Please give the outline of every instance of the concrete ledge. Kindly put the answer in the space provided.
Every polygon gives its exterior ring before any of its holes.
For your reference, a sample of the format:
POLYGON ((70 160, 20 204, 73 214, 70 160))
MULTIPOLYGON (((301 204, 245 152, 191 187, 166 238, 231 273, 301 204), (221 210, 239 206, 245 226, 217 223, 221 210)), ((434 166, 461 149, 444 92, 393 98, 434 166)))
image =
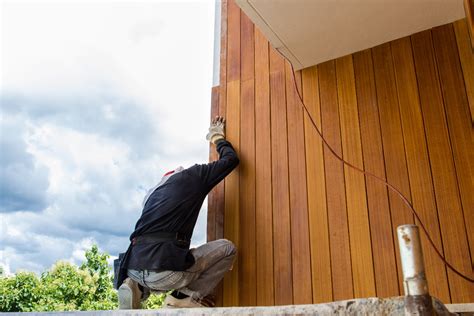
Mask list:
MULTIPOLYGON (((144 310, 119 310, 101 311, 69 312, 45 312, 41 313, 37 312, 27 313, 0 313, 0 315, 10 316, 45 315, 52 315, 56 316, 63 315, 94 316, 92 315, 103 316, 115 315, 124 316, 159 315, 266 315, 394 315, 404 315, 404 296, 384 299, 377 298, 357 299, 320 304, 258 307, 239 307, 217 308, 174 309, 144 310)), ((434 307, 439 315, 451 315, 441 302, 433 298, 434 307)))

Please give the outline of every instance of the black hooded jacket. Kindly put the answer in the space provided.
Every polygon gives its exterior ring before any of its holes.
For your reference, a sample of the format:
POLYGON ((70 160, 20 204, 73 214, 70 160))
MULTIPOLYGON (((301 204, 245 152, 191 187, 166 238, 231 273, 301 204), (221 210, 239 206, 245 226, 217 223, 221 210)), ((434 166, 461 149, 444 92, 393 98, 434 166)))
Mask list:
POLYGON ((219 154, 219 160, 206 164, 197 164, 171 176, 164 184, 160 186, 151 194, 143 208, 142 214, 135 226, 135 230, 130 237, 131 242, 135 237, 144 236, 152 236, 157 233, 163 232, 170 233, 179 233, 187 242, 173 240, 162 242, 139 242, 129 248, 127 269, 144 270, 153 270, 158 271, 165 270, 182 271, 187 269, 194 263, 194 259, 189 250, 189 244, 202 204, 209 191, 229 174, 239 163, 238 157, 230 142, 222 140, 217 143, 216 149, 219 154))

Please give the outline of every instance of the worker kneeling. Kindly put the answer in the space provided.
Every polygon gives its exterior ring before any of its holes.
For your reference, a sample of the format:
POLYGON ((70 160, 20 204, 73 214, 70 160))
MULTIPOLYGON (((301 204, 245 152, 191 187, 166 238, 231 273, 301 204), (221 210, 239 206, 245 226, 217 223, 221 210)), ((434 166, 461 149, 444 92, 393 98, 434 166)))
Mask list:
POLYGON ((115 287, 118 287, 119 309, 138 309, 151 291, 164 293, 173 290, 164 301, 164 307, 210 307, 214 305, 211 294, 226 272, 231 269, 237 251, 232 242, 224 239, 212 241, 194 249, 190 249, 190 240, 203 202, 209 191, 228 175, 240 162, 231 144, 225 140, 224 128, 225 122, 222 117, 216 117, 212 122, 206 138, 216 145, 216 149, 219 154, 219 160, 207 164, 195 165, 187 169, 181 167, 165 174, 159 183, 149 191, 143 202, 143 211, 130 237, 131 243, 126 253, 120 256, 120 262, 116 271, 115 287))

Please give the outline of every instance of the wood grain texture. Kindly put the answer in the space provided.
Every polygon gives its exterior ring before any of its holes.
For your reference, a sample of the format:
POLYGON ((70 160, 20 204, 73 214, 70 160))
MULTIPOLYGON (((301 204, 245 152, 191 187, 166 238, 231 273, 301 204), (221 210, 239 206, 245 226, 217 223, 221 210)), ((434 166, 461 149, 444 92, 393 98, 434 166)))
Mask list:
MULTIPOLYGON (((462 271, 471 272, 471 261, 468 255, 469 249, 462 210, 448 130, 444 109, 430 31, 425 31, 412 36, 412 43, 421 104, 433 178, 436 201, 446 259, 462 271)), ((453 302, 469 302, 474 301, 474 286, 463 280, 448 269, 449 288, 453 302)))
MULTIPOLYGON (((216 223, 217 203, 216 203, 218 196, 216 193, 216 187, 209 193, 208 198, 207 225, 207 240, 208 242, 216 239, 216 223)), ((211 120, 218 115, 219 101, 219 86, 212 87, 211 98, 211 120)), ((214 161, 218 159, 218 155, 214 146, 211 142, 209 145, 209 158, 210 162, 214 161)))
POLYGON ((270 49, 270 77, 271 115, 271 132, 272 172, 273 190, 272 194, 273 202, 273 221, 274 275, 275 303, 277 305, 292 304, 293 300, 291 241, 289 198, 288 160, 287 125, 285 83, 285 71, 283 59, 272 49, 270 49))
MULTIPOLYGON (((413 203, 415 209, 439 251, 444 254, 440 231, 436 204, 434 200, 433 184, 424 130, 414 66, 410 38, 403 38, 392 43, 392 52, 394 63, 395 74, 399 98, 399 103, 410 180, 413 203)), ((421 234, 421 238, 428 282, 437 286, 430 289, 430 293, 444 302, 451 302, 447 280, 446 269, 427 240, 425 234, 421 234)))
MULTIPOLYGON (((226 117, 226 110, 225 112, 227 97, 226 99, 227 83, 227 23, 227 0, 222 0, 221 5, 221 23, 220 46, 220 53, 219 60, 220 58, 219 77, 219 94, 218 115, 226 117)), ((224 237, 224 225, 225 203, 225 181, 221 181, 213 190, 215 205, 215 238, 219 239, 224 237)), ((223 306, 224 293, 223 292, 223 281, 220 282, 215 291, 216 299, 216 306, 223 306)))
POLYGON ((315 66, 302 70, 302 87, 303 99, 309 113, 304 113, 304 135, 306 152, 306 168, 308 201, 309 223, 311 262, 313 303, 319 303, 332 301, 331 259, 329 238, 328 219, 326 203, 325 176, 323 152, 323 144, 309 116, 310 115, 318 129, 321 131, 321 113, 319 97, 319 88, 317 67, 315 66))
POLYGON ((470 42, 472 50, 474 50, 474 1, 472 0, 464 0, 464 6, 468 31, 470 38, 470 42))
MULTIPOLYGON (((411 194, 405 152, 405 148, 399 110, 397 90, 393 66, 390 42, 379 46, 372 49, 372 56, 374 64, 374 74, 376 85, 377 101, 381 128, 382 144, 384 155, 385 168, 387 181, 397 189, 411 202, 411 194)), ((413 215, 409 208, 393 190, 388 189, 392 224, 393 238, 397 242, 397 227, 401 225, 414 223, 413 215)), ((403 277, 400 264, 397 265, 400 292, 403 292, 403 277)), ((398 245, 395 247, 397 263, 401 263, 398 245)))
POLYGON ((288 137, 289 186, 290 204, 292 255, 293 287, 293 304, 312 304, 311 266, 308 211, 307 200, 306 165, 303 114, 303 110, 301 106, 299 97, 296 90, 291 65, 287 62, 285 63, 286 83, 287 107, 288 137))
MULTIPOLYGON (((471 114, 471 122, 472 124, 474 121, 474 52, 471 51, 468 42, 469 40, 467 32, 467 27, 465 21, 461 20, 454 23, 454 27, 460 56, 467 97, 471 114)), ((467 194, 468 190, 472 190, 472 184, 466 182, 460 185, 462 203, 464 210, 464 215, 470 248, 471 258, 471 263, 474 267, 474 209, 473 211, 474 199, 472 194, 467 194)), ((459 178, 463 178, 463 173, 457 168, 459 178)), ((462 159, 458 159, 459 163, 463 164, 462 159)), ((466 122, 463 127, 467 127, 466 122)), ((472 132, 472 125, 471 127, 471 134, 472 132)), ((446 87, 445 90, 450 88, 446 87)), ((470 158, 467 159, 472 159, 472 155, 470 158)))
MULTIPOLYGON (((356 165, 384 178, 414 204, 437 245, 458 268, 472 274, 474 238, 473 152, 473 122, 469 103, 472 91, 472 54, 466 48, 466 30, 461 21, 432 30, 432 41, 424 32, 294 73, 297 87, 302 94, 310 115, 299 106, 290 66, 271 48, 263 35, 238 8, 232 0, 227 0, 222 8, 224 33, 221 38, 221 73, 217 111, 228 119, 227 136, 235 146, 241 158, 241 165, 209 197, 209 238, 225 236, 235 242, 239 249, 239 257, 232 271, 225 276, 224 305, 274 305, 331 301, 363 296, 391 296, 401 294, 403 287, 396 236, 397 226, 414 222, 414 217, 397 193, 374 180, 344 166, 321 141, 311 118, 337 153, 356 165), (225 208, 225 224, 219 210, 225 208)), ((445 302, 472 301, 472 289, 446 269, 422 234, 422 241, 431 293, 445 302)), ((217 112, 213 104, 211 114, 217 112)))
MULTIPOLYGON (((227 85, 227 10, 227 0, 223 0, 221 4, 221 37, 220 60, 220 70, 219 79, 220 83, 219 88, 219 98, 218 115, 226 117, 227 85)), ((225 203, 224 199, 225 191, 225 181, 221 181, 213 190, 215 194, 216 220, 215 235, 216 239, 223 238, 224 236, 224 215, 225 203)), ((219 301, 216 303, 223 303, 219 300, 223 297, 218 295, 219 301)))
POLYGON ((468 99, 471 118, 471 123, 474 124, 474 52, 471 48, 468 29, 466 20, 464 19, 453 23, 454 27, 459 55, 461 63, 466 90, 467 95, 468 99))
MULTIPOLYGON (((461 66, 459 61, 454 33, 452 25, 448 25, 433 29, 432 33, 435 56, 437 61, 447 120, 459 188, 467 234, 472 234, 472 230, 474 209, 474 198, 472 194, 474 190, 474 133, 469 116, 468 102, 463 81, 461 66)), ((473 276, 472 265, 473 259, 471 254, 471 268, 470 275, 473 276)), ((463 302, 467 298, 463 294, 462 298, 463 302)), ((463 267, 457 267, 467 273, 463 267)), ((472 296, 472 286, 470 294, 472 296)))
MULTIPOLYGON (((354 297, 370 297, 375 296, 375 285, 372 252, 365 186, 365 180, 363 174, 345 165, 344 171, 346 190, 347 211, 349 224, 349 230, 353 277, 354 293, 354 297)), ((343 158, 347 161, 363 170, 362 146, 361 143, 354 75, 352 55, 336 59, 336 68, 338 95, 338 99, 341 128, 341 136, 343 152, 343 158)))
MULTIPOLYGON (((225 178, 225 210, 224 237, 230 240, 240 249, 239 229, 240 223, 240 206, 239 202, 240 186, 240 167, 237 167, 234 171, 225 178)), ((240 80, 235 80, 227 83, 227 106, 226 129, 226 139, 231 142, 236 151, 240 154, 240 80)), ((238 282, 239 260, 235 260, 233 270, 226 274, 224 281, 224 306, 237 306, 239 302, 239 286, 238 282)))
POLYGON ((255 28, 255 118, 256 124, 255 129, 256 159, 255 163, 256 181, 256 262, 257 275, 256 277, 257 295, 257 305, 274 305, 273 249, 273 231, 272 227, 273 217, 272 192, 272 173, 271 150, 270 93, 269 70, 269 43, 261 32, 255 28))
MULTIPOLYGON (((228 24, 227 29, 227 74, 226 128, 226 139, 230 141, 238 153, 240 153, 240 72, 241 60, 240 37, 240 18, 241 12, 239 8, 233 0, 228 0, 227 13, 228 24)), ((239 201, 240 189, 239 177, 240 172, 239 167, 225 178, 225 211, 224 236, 233 242, 239 249, 240 245, 239 235, 240 209, 239 201)), ((237 306, 239 303, 239 260, 235 260, 233 269, 224 277, 224 306, 237 306)))
MULTIPOLYGON (((397 276, 397 268, 395 260, 395 243, 393 235, 387 188, 382 182, 370 176, 366 176, 367 195, 369 212, 370 227, 377 297, 388 297, 400 295, 397 276)), ((372 55, 370 50, 366 50, 353 55, 357 97, 363 153, 364 169, 368 172, 386 180, 379 115, 378 111, 372 55)))
POLYGON ((246 15, 241 15, 241 117, 246 118, 241 121, 240 142, 240 227, 239 288, 239 305, 248 306, 254 306, 256 303, 256 233, 255 212, 255 110, 255 89, 254 85, 255 81, 254 38, 254 27, 250 20, 246 15))
MULTIPOLYGON (((326 192, 329 228, 331 255, 331 263, 333 294, 333 300, 339 300, 353 298, 352 272, 350 247, 349 242, 349 232, 347 216, 345 191, 344 180, 344 171, 342 163, 325 147, 324 150, 324 161, 326 173, 326 192)), ((328 143, 340 157, 342 154, 341 134, 339 124, 339 114, 337 96, 336 74, 334 61, 330 61, 322 64, 318 65, 318 78, 320 86, 320 93, 322 125, 322 131, 324 136, 328 143)))
POLYGON ((240 35, 240 27, 241 11, 236 4, 234 0, 228 0, 227 19, 228 19, 227 34, 228 39, 227 40, 227 81, 229 82, 240 79, 241 64, 240 35))

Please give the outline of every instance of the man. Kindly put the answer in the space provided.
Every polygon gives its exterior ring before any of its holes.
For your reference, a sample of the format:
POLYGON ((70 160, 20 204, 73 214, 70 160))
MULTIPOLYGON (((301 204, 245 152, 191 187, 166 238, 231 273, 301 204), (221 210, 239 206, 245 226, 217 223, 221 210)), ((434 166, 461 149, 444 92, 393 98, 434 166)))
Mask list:
POLYGON ((142 214, 135 226, 135 231, 130 235, 131 245, 122 259, 121 268, 127 275, 119 276, 118 284, 121 284, 118 291, 120 309, 138 309, 150 291, 161 292, 174 291, 165 298, 165 307, 200 307, 213 306, 213 302, 206 299, 223 277, 225 273, 231 269, 237 249, 230 241, 223 239, 212 241, 194 249, 189 249, 191 238, 201 206, 208 192, 229 174, 238 165, 239 160, 231 144, 225 140, 224 128, 225 120, 221 117, 216 117, 212 122, 206 138, 214 144, 219 155, 219 160, 208 164, 195 165, 187 169, 181 167, 165 174, 161 180, 144 198, 142 214), (128 278, 121 282, 128 275, 128 278))

